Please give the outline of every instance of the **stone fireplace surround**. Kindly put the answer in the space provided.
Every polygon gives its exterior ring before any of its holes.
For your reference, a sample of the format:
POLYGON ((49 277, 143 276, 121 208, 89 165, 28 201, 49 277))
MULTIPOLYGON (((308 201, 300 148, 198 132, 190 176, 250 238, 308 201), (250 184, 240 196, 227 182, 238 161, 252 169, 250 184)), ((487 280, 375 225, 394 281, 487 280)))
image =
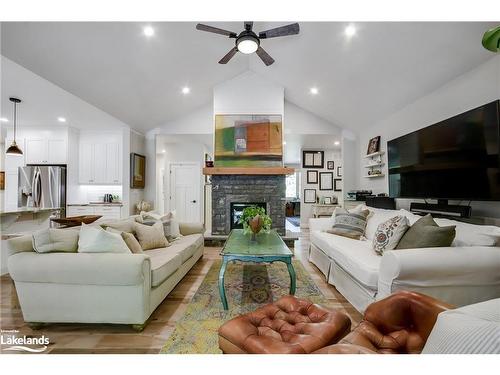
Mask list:
POLYGON ((264 202, 267 204, 266 211, 272 220, 272 228, 276 230, 281 235, 285 235, 285 203, 286 194, 285 175, 212 175, 212 235, 227 235, 230 231, 230 207, 232 202, 264 202))

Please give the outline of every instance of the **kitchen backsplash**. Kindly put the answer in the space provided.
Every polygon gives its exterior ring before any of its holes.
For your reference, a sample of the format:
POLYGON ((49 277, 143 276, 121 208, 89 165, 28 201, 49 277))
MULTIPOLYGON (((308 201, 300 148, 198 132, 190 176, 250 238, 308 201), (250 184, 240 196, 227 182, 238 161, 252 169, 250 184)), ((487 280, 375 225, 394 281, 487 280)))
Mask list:
POLYGON ((82 186, 79 186, 78 197, 76 201, 69 203, 81 203, 98 202, 102 202, 105 194, 110 194, 119 196, 119 201, 123 200, 122 199, 122 186, 106 185, 86 185, 82 186))

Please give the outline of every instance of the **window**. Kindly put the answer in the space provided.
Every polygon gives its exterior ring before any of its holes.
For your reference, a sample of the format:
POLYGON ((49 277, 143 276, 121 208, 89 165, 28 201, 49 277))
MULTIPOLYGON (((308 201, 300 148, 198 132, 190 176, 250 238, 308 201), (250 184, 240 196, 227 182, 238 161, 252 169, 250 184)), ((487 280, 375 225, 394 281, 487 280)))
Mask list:
POLYGON ((298 172, 293 173, 295 174, 287 175, 286 178, 286 197, 289 198, 299 198, 299 194, 297 193, 301 190, 300 189, 299 183, 300 179, 298 176, 298 172))

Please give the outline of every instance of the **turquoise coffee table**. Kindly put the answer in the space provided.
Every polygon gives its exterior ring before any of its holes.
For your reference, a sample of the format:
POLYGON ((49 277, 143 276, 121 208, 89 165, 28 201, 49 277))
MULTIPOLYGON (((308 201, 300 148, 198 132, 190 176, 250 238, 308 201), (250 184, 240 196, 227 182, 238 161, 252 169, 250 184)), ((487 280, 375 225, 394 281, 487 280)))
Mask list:
POLYGON ((219 290, 220 296, 224 310, 228 310, 228 304, 225 292, 224 279, 227 263, 231 261, 236 261, 260 263, 271 263, 277 261, 284 262, 287 266, 290 277, 290 294, 295 294, 296 286, 296 275, 291 261, 293 254, 283 241, 276 231, 272 230, 268 233, 259 233, 256 237, 256 241, 251 241, 251 234, 245 235, 242 229, 233 229, 230 234, 221 252, 223 259, 222 265, 219 274, 219 290))

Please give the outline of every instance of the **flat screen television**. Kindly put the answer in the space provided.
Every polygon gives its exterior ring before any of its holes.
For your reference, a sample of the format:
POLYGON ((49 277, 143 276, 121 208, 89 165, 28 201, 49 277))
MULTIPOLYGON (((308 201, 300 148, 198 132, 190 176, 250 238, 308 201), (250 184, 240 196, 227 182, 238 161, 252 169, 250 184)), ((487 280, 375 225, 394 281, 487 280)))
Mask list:
POLYGON ((416 198, 466 200, 491 200, 500 201, 500 100, 492 102, 432 125, 395 139, 389 141, 387 146, 388 154, 389 192, 391 197, 400 198, 416 198))

